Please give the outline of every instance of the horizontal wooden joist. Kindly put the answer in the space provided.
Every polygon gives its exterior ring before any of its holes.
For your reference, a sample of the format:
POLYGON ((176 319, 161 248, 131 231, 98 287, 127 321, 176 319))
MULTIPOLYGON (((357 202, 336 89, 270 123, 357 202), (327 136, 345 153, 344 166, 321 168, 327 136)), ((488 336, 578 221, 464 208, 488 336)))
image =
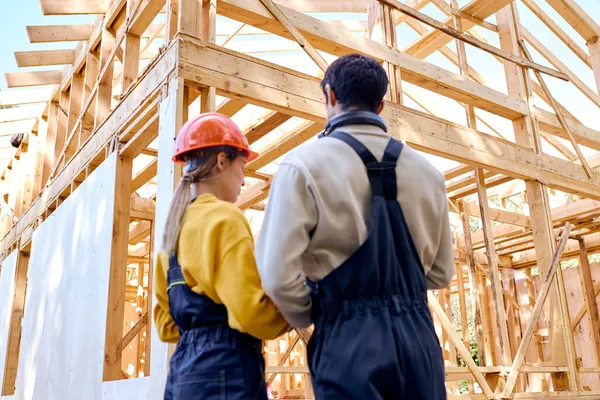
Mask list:
POLYGON ((20 90, 0 91, 0 106, 10 106, 24 104, 46 103, 51 99, 53 94, 56 90, 56 87, 50 87, 48 88, 43 88, 27 90, 20 90))
POLYGON ((61 84, 62 70, 49 70, 47 71, 35 71, 27 72, 5 73, 5 77, 8 88, 19 87, 35 86, 56 85, 61 84))
POLYGON ((600 37, 600 27, 598 23, 592 19, 592 17, 586 13, 574 0, 547 0, 548 4, 564 18, 571 26, 578 33, 587 41, 591 40, 595 37, 600 37))
POLYGON ((104 14, 107 10, 107 0, 102 0, 40 0, 41 9, 44 15, 66 15, 89 14, 104 14))
MULTIPOLYGON (((527 113, 527 107, 525 103, 492 89, 462 77, 458 75, 378 42, 356 35, 340 27, 333 28, 331 24, 282 6, 283 11, 315 49, 339 56, 358 52, 400 66, 403 80, 432 91, 509 119, 515 119, 527 113)), ((289 39, 294 39, 281 23, 276 20, 262 5, 259 0, 218 0, 217 12, 221 15, 267 31, 289 39)))
POLYGON ((75 54, 74 50, 36 50, 34 51, 29 51, 15 52, 15 58, 18 66, 21 67, 49 66, 56 65, 65 65, 72 64, 75 60, 75 54))
POLYGON ((44 105, 35 105, 37 106, 17 107, 4 109, 0 109, 0 123, 19 121, 23 120, 34 119, 40 116, 43 110, 40 108, 44 105))
MULTIPOLYGON (((567 116, 564 116, 570 129, 572 132, 578 144, 600 151, 600 131, 594 130, 567 116)), ((542 131, 547 132, 560 137, 564 139, 569 140, 568 134, 561 128, 556 114, 544 110, 536 107, 535 110, 535 116, 538 121, 539 126, 542 131)))
POLYGON ((0 136, 11 136, 15 134, 22 133, 26 133, 30 132, 35 122, 35 119, 26 119, 24 120, 15 121, 9 122, 4 122, 0 123, 0 136))
POLYGON ((319 0, 274 0, 278 5, 294 9, 301 12, 345 12, 362 13, 367 12, 368 0, 325 0, 327 1, 319 0))
POLYGON ((30 43, 68 42, 75 41, 83 41, 88 40, 93 26, 89 24, 78 24, 76 25, 44 25, 26 26, 26 30, 29 38, 30 43))
MULTIPOLYGON (((546 154, 536 154, 531 150, 507 141, 492 137, 454 123, 401 106, 388 103, 382 114, 388 125, 390 133, 404 140, 415 149, 519 179, 537 180, 557 189, 593 198, 600 199, 600 174, 594 173, 593 178, 587 178, 581 166, 546 154)), ((180 41, 180 74, 191 83, 213 86, 231 96, 242 98, 250 103, 322 123, 326 118, 320 86, 317 78, 211 45, 204 44, 199 40, 184 36, 180 41)))

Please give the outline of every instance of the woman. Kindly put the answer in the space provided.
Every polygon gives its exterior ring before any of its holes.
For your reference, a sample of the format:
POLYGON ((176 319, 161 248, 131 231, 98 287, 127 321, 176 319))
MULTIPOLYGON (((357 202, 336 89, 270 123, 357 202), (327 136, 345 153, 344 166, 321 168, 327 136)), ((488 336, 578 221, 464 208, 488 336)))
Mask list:
POLYGON ((257 157, 236 124, 227 117, 217 113, 206 113, 193 118, 184 125, 176 138, 174 162, 184 164, 184 173, 172 200, 164 231, 162 249, 158 258, 155 279, 155 291, 158 302, 154 311, 154 318, 161 341, 178 343, 171 360, 165 392, 165 399, 202 400, 224 399, 267 400, 261 340, 273 339, 290 330, 289 325, 262 289, 253 253, 253 240, 249 226, 241 210, 234 205, 243 184, 245 163, 257 157))

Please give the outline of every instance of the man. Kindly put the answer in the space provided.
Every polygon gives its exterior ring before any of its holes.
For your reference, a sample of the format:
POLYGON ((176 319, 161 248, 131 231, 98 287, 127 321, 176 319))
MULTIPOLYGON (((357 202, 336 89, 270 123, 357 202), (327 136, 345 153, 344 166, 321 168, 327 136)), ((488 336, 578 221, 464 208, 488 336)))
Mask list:
POLYGON ((309 364, 316 396, 318 400, 425 399, 430 400, 445 399, 444 370, 441 351, 427 304, 427 289, 447 288, 454 274, 453 251, 444 178, 426 159, 388 134, 385 123, 379 116, 388 84, 386 73, 376 60, 359 55, 349 55, 337 59, 327 70, 322 82, 327 107, 328 125, 318 140, 290 152, 281 165, 273 181, 262 227, 256 247, 257 263, 264 288, 292 326, 303 329, 314 323, 315 331, 308 347, 309 364))

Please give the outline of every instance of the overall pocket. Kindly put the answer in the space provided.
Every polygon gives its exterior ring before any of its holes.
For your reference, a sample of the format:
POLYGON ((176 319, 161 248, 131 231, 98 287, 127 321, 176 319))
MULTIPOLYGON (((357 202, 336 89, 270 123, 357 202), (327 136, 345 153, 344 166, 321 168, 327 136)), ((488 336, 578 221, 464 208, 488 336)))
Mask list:
POLYGON ((226 400, 227 395, 226 390, 227 383, 225 370, 221 370, 220 372, 201 374, 193 374, 181 376, 176 383, 176 391, 177 395, 176 400, 226 400))

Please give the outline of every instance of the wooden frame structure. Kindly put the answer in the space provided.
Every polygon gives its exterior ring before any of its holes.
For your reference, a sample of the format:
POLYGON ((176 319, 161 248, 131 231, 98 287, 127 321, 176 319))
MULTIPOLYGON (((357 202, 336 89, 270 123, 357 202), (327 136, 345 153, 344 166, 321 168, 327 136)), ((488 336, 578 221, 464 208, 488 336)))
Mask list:
MULTIPOLYGON (((65 65, 62 69, 6 73, 8 87, 48 86, 52 89, 0 92, 0 105, 16 107, 0 111, 0 135, 25 134, 20 147, 8 155, 0 197, 2 237, 0 249, 3 259, 16 250, 23 260, 28 257, 34 230, 111 154, 118 152, 110 266, 106 334, 103 375, 105 382, 147 376, 162 383, 170 349, 151 338, 154 238, 160 237, 169 202, 181 171, 170 162, 174 134, 190 115, 216 109, 239 122, 260 157, 246 166, 248 183, 238 202, 252 221, 260 217, 278 159, 293 148, 314 138, 327 121, 318 77, 336 56, 357 52, 377 58, 388 71, 390 86, 383 115, 392 134, 444 166, 451 218, 456 228, 455 255, 457 274, 449 289, 430 293, 429 300, 445 355, 448 397, 455 399, 502 398, 600 398, 600 324, 596 297, 599 292, 600 267, 594 257, 600 250, 600 125, 594 129, 581 122, 569 99, 553 94, 562 84, 581 94, 595 113, 600 112, 600 25, 572 0, 515 0, 472 0, 463 5, 457 0, 326 0, 93 0, 39 0, 45 15, 98 14, 93 25, 27 26, 31 43, 78 41, 77 49, 16 52, 19 67, 65 65), (595 89, 527 29, 520 15, 526 8, 569 52, 568 64, 579 63, 595 78, 595 89), (467 56, 496 65, 506 83, 505 90, 496 89, 467 56), (408 28, 417 38, 404 47, 398 31, 408 28), (355 13, 356 19, 327 19, 334 12, 355 13), (45 104, 37 116, 21 106, 33 103, 45 104), (549 7, 564 20, 561 24, 549 15, 549 7), (560 24, 579 34, 576 41, 560 24), (439 103, 460 111, 448 114, 439 103)), ((265 345, 269 386, 279 398, 313 398, 304 350, 308 332, 293 332, 265 345)), ((10 395, 18 383, 5 375, 2 395, 10 395)), ((19 348, 9 346, 10 368, 17 369, 19 348)), ((23 312, 23 300, 15 294, 15 313, 23 312)), ((23 291, 23 265, 15 277, 23 291)))

